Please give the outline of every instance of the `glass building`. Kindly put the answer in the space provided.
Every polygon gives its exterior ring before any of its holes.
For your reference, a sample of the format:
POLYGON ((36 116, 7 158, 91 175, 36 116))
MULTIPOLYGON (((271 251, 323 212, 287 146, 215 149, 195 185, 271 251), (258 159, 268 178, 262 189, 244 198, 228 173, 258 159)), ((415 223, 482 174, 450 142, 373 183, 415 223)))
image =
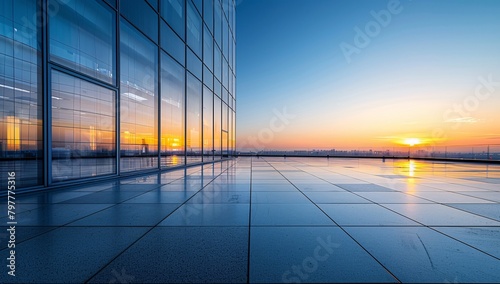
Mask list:
POLYGON ((7 184, 7 172, 15 171, 17 188, 35 189, 85 180, 125 175, 139 171, 152 171, 203 163, 228 158, 233 155, 235 147, 235 0, 1 0, 0 5, 0 137, 1 184, 7 184))

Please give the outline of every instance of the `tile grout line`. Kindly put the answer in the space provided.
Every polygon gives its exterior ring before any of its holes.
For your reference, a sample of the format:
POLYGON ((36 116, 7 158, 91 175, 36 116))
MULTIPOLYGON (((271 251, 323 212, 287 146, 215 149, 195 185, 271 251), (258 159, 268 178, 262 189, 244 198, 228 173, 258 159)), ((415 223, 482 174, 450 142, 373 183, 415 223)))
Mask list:
MULTIPOLYGON (((114 257, 106 264, 104 265, 96 272, 85 281, 82 283, 88 283, 95 277, 100 273, 114 261, 134 245, 142 239, 149 233, 154 229, 158 227, 158 225, 162 222, 182 206, 185 204, 198 193, 200 192, 207 186, 229 169, 229 168, 234 166, 234 164, 225 169, 225 170, 221 172, 208 183, 195 193, 189 198, 182 203, 165 217, 163 218, 158 222, 154 225, 150 227, 150 229, 140 236, 134 241, 120 252, 114 257)), ((194 174, 192 173, 187 176, 194 174)), ((194 172, 197 173, 198 171, 194 172)))
MULTIPOLYGON (((32 209, 35 210, 46 206, 57 205, 72 205, 77 204, 81 205, 85 204, 89 205, 102 204, 110 204, 110 206, 104 208, 89 214, 66 223, 61 225, 53 226, 22 226, 19 228, 26 227, 54 227, 49 230, 26 239, 17 243, 21 244, 30 240, 51 232, 61 228, 68 227, 69 223, 70 224, 91 216, 109 209, 137 197, 155 190, 165 185, 172 183, 181 179, 185 178, 185 176, 172 180, 171 182, 164 184, 160 184, 160 186, 147 191, 132 197, 123 200, 117 203, 63 203, 73 199, 70 199, 55 203, 49 203, 39 207, 32 209)), ((112 187, 90 193, 89 195, 97 193, 111 189, 113 186, 112 187)), ((192 173, 187 176, 197 173, 202 170, 200 170, 192 173)), ((129 185, 132 181, 129 183, 125 183, 125 185, 129 185)), ((24 213, 32 210, 28 210, 21 213, 24 213)), ((1 251, 8 249, 6 248, 0 250, 1 251)), ((119 186, 122 184, 118 184, 114 186, 119 186)), ((74 199, 79 198, 84 196, 73 198, 74 199)), ((115 226, 118 227, 125 227, 123 226, 115 226)), ((74 226, 69 226, 70 227, 74 226)))
MULTIPOLYGON (((384 265, 376 258, 363 246, 354 238, 341 226, 335 221, 320 207, 314 202, 305 194, 293 183, 282 173, 274 167, 271 163, 266 160, 265 160, 271 167, 281 175, 293 186, 300 192, 314 205, 328 218, 336 225, 350 238, 371 257, 390 275, 399 283, 403 282, 397 277, 384 265)), ((300 170, 304 172, 306 171, 300 170)))
MULTIPOLYGON (((461 228, 470 227, 491 227, 496 228, 499 226, 430 226, 413 219, 400 213, 377 202, 372 201, 356 193, 345 188, 340 185, 337 185, 320 177, 296 167, 295 168, 324 181, 328 183, 339 187, 353 194, 369 201, 381 207, 394 213, 410 220, 418 224, 422 227, 427 228, 438 233, 461 243, 484 254, 500 260, 500 258, 473 246, 463 241, 451 236, 444 233, 434 228, 437 227, 457 227, 461 228)), ((439 203, 422 197, 418 197, 430 201, 434 204, 437 204, 445 206, 465 212, 469 214, 478 216, 484 218, 490 219, 497 222, 499 221, 463 210, 444 204, 439 203)), ((407 193, 403 193, 409 195, 414 196, 414 195, 407 193)), ((388 225, 383 227, 389 227, 388 225)), ((331 171, 327 170, 330 172, 335 173, 331 171)))

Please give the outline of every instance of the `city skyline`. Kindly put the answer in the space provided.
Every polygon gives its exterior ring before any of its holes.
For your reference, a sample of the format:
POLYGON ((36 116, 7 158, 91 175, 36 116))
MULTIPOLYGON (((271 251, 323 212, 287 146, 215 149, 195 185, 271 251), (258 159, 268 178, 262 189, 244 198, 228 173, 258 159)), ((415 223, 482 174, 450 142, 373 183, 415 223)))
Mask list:
POLYGON ((500 37, 494 33, 500 26, 500 3, 493 1, 311 1, 290 0, 285 7, 282 1, 239 1, 237 22, 238 40, 237 66, 238 86, 237 146, 239 150, 252 149, 325 149, 351 147, 394 147, 412 144, 432 146, 490 144, 500 144, 500 131, 496 123, 500 101, 498 66, 500 62, 500 37), (258 12, 260 21, 249 21, 258 12))

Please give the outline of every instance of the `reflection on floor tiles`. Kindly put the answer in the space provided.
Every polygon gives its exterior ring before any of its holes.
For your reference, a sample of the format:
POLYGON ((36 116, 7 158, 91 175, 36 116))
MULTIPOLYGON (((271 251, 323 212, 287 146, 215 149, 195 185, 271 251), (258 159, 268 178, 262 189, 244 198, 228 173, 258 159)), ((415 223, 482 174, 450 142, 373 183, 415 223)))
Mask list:
MULTIPOLYGON (((0 273, 0 283, 20 283, 33 282, 56 283, 80 282, 103 283, 227 282, 231 283, 308 282, 500 282, 500 191, 498 184, 500 166, 494 165, 380 159, 268 158, 252 158, 248 157, 184 169, 19 195, 16 214, 16 247, 17 277, 13 278, 4 273, 0 273)), ((0 201, 0 259, 8 258, 7 201, 4 197, 0 201)))

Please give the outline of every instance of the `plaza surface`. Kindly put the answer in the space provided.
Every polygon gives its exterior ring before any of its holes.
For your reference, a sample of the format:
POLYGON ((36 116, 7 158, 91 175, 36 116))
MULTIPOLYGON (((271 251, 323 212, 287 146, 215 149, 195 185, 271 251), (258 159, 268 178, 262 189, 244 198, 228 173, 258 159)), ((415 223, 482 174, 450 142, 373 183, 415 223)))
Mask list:
POLYGON ((0 256, 2 260, 1 283, 55 283, 84 282, 95 283, 202 282, 405 282, 459 283, 464 282, 500 282, 500 166, 475 163, 454 163, 406 160, 299 158, 252 158, 248 157, 174 171, 76 186, 50 191, 16 195, 16 277, 8 276, 7 259, 8 255, 7 199, 1 198, 0 256))

